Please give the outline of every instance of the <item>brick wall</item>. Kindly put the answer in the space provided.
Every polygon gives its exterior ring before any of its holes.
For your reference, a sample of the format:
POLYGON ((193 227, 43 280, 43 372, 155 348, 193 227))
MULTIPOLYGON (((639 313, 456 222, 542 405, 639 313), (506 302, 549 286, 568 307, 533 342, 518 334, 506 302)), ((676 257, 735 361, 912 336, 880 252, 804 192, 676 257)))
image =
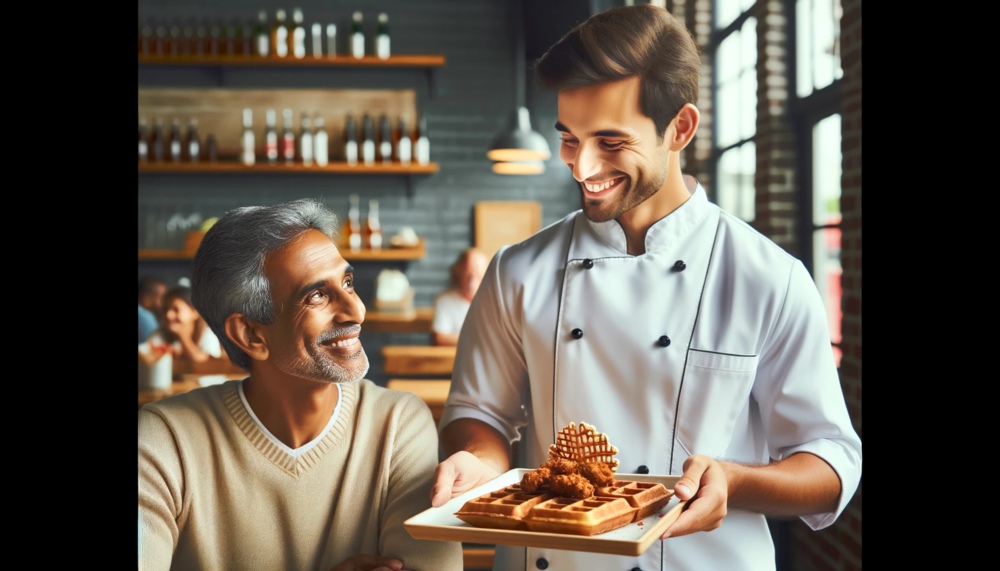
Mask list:
MULTIPOLYGON (((841 53, 843 73, 841 89, 842 107, 842 185, 841 208, 843 224, 841 261, 843 269, 842 285, 843 289, 842 356, 840 374, 846 400, 856 431, 862 435, 861 382, 862 337, 861 330, 862 207, 861 203, 862 133, 861 81, 862 75, 861 37, 861 0, 842 0, 843 14, 841 21, 841 53)), ((795 547, 794 570, 852 570, 861 568, 862 508, 862 485, 835 525, 815 533, 799 523, 794 529, 793 540, 795 547)))

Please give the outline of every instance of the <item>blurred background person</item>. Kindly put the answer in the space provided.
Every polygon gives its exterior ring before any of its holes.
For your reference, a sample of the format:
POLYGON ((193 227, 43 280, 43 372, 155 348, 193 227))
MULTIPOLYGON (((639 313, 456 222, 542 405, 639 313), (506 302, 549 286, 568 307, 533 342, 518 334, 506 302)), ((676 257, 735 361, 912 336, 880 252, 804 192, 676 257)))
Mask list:
POLYGON ((160 325, 160 320, 162 316, 162 304, 164 295, 167 289, 167 284, 163 279, 157 276, 148 275, 139 278, 138 283, 138 343, 143 343, 160 325))
POLYGON ((242 372, 224 355, 218 338, 193 306, 190 287, 179 285, 168 290, 163 297, 163 325, 148 337, 148 341, 154 355, 160 356, 169 350, 173 357, 173 373, 175 377, 182 374, 221 374, 242 372))
POLYGON ((450 268, 450 286, 436 297, 434 307, 434 317, 432 325, 432 344, 437 345, 456 346, 460 331, 471 302, 480 284, 489 262, 485 254, 474 248, 468 248, 460 254, 450 268))

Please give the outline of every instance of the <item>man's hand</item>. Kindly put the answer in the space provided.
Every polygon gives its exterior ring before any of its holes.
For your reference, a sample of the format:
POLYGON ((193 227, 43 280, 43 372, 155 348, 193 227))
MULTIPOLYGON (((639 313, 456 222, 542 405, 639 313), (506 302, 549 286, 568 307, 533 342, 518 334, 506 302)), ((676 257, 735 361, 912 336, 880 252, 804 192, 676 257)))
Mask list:
POLYGON ((661 538, 676 537, 702 531, 711 531, 720 527, 723 519, 727 514, 727 506, 729 489, 726 474, 718 462, 705 455, 694 455, 685 460, 683 474, 674 487, 675 495, 682 501, 692 500, 673 524, 669 527, 661 538))
POLYGON ((398 559, 389 557, 385 557, 363 554, 356 554, 330 568, 329 571, 401 571, 403 562, 398 559))
POLYGON ((493 467, 485 463, 468 451, 458 451, 439 464, 435 471, 435 480, 431 492, 431 506, 439 507, 451 499, 460 495, 477 486, 497 477, 500 473, 493 467))

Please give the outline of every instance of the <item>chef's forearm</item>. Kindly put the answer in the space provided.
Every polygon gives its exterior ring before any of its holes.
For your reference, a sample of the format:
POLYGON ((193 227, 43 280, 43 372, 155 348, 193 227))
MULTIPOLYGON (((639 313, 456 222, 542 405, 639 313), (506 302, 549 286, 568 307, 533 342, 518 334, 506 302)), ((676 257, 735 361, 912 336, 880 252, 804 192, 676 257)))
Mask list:
POLYGON ((503 473, 510 469, 510 445, 504 436, 494 428, 479 420, 468 418, 462 418, 449 423, 441 432, 441 445, 446 457, 460 451, 466 451, 474 455, 485 463, 495 467, 498 473, 503 473))
POLYGON ((729 488, 728 507, 756 512, 774 516, 799 516, 836 511, 841 490, 840 480, 833 468, 818 456, 803 452, 770 464, 753 466, 727 462, 719 462, 726 474, 729 488))

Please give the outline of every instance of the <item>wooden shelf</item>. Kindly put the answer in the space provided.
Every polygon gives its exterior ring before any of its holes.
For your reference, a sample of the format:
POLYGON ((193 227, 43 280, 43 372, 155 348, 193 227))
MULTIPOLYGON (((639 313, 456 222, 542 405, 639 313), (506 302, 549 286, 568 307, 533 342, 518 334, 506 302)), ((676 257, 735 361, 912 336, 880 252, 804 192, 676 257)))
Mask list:
POLYGON ((301 59, 290 57, 281 58, 274 56, 269 57, 245 56, 194 56, 190 55, 164 56, 145 55, 139 54, 138 63, 143 65, 186 66, 247 66, 334 67, 372 67, 377 68, 400 67, 430 68, 444 66, 446 62, 445 55, 425 54, 393 55, 385 60, 370 55, 360 59, 345 55, 316 57, 308 55, 301 59))
MULTIPOLYGON (((354 252, 342 247, 341 254, 351 263, 359 262, 378 261, 388 262, 397 261, 411 261, 424 258, 427 252, 422 238, 418 245, 413 247, 401 248, 390 247, 377 251, 366 249, 354 252)), ((139 248, 138 253, 138 261, 190 261, 194 258, 191 253, 184 250, 162 249, 143 249, 139 248)))
POLYGON ((425 165, 414 163, 403 165, 399 163, 379 163, 369 166, 363 164, 351 165, 344 161, 329 162, 326 166, 296 164, 292 165, 258 163, 252 166, 232 161, 219 161, 221 162, 178 163, 166 162, 160 163, 152 162, 138 164, 139 174, 201 174, 208 173, 231 174, 304 174, 403 175, 435 174, 439 169, 438 163, 430 162, 425 165))
POLYGON ((383 312, 372 310, 368 310, 362 327, 364 331, 383 333, 430 333, 432 324, 434 312, 433 307, 416 307, 412 312, 400 313, 383 312))

